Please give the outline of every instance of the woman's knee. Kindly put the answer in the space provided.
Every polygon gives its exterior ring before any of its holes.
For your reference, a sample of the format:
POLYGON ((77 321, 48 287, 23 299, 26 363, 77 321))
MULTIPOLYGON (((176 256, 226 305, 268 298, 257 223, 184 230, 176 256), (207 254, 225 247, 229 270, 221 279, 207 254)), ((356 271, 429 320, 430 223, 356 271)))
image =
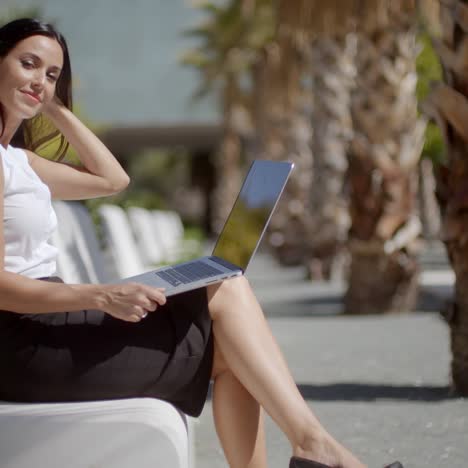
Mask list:
POLYGON ((207 287, 208 300, 210 313, 212 318, 215 318, 215 315, 225 309, 227 305, 232 305, 240 302, 250 291, 250 286, 248 280, 243 276, 238 276, 240 277, 233 278, 214 285, 211 285, 207 287))

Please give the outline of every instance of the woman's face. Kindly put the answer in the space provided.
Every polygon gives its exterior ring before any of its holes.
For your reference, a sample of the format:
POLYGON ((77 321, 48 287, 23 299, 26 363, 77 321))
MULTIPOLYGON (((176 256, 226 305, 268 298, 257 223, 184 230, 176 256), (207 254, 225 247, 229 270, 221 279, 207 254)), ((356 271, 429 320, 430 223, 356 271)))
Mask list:
POLYGON ((56 40, 45 36, 35 35, 21 41, 4 57, 0 59, 0 102, 3 107, 6 118, 29 119, 38 114, 44 105, 51 101, 55 94, 56 84, 63 66, 63 53, 60 45, 56 40))

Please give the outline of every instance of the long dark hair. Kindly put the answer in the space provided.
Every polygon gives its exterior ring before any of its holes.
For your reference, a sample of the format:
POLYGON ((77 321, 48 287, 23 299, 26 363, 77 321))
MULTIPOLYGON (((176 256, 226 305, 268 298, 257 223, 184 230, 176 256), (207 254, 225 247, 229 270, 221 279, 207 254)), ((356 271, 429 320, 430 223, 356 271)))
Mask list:
MULTIPOLYGON (((72 76, 70 60, 66 39, 52 25, 36 19, 22 18, 10 22, 0 28, 0 57, 5 57, 21 41, 35 35, 41 35, 57 40, 63 52, 63 67, 56 85, 56 95, 67 108, 71 110, 73 105, 72 92, 72 76)), ((40 114, 31 119, 23 121, 14 138, 14 144, 35 151, 51 143, 60 137, 59 146, 55 154, 56 159, 63 159, 68 149, 68 143, 56 128, 40 114)), ((0 102, 0 118, 3 124, 5 121, 4 110, 0 102)))

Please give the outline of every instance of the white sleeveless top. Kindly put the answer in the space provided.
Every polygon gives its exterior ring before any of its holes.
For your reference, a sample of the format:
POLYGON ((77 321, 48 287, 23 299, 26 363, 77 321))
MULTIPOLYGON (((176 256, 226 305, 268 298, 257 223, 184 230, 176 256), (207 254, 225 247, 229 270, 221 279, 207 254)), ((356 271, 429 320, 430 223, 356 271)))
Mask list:
POLYGON ((50 242, 50 238, 57 225, 57 219, 51 203, 51 196, 49 188, 40 179, 29 164, 27 155, 23 150, 9 146, 6 149, 0 145, 1 158, 3 162, 4 180, 4 209, 3 222, 5 249, 4 270, 24 275, 33 278, 40 278, 54 275, 56 270, 56 258, 58 251, 50 242))

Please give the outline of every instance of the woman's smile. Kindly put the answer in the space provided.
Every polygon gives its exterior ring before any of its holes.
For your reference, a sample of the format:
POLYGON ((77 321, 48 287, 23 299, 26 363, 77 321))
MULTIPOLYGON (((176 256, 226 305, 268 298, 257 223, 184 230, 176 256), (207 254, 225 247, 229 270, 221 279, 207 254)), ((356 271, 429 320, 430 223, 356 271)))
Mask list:
POLYGON ((20 92, 26 96, 28 101, 32 102, 34 104, 42 104, 42 100, 39 94, 35 93, 31 91, 20 90, 20 92))

